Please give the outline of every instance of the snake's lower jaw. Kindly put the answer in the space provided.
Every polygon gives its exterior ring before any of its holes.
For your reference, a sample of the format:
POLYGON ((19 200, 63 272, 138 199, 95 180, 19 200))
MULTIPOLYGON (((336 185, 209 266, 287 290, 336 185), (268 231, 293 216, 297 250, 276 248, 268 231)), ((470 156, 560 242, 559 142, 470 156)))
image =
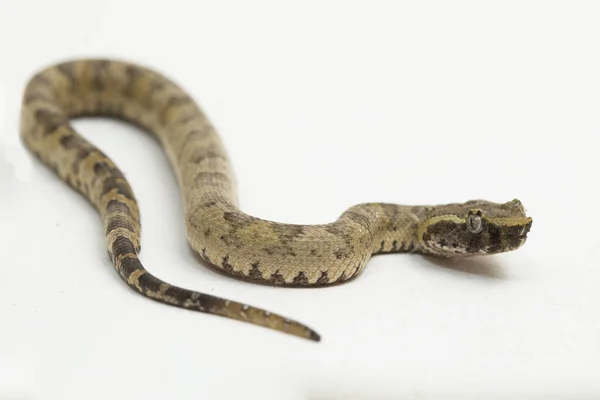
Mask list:
POLYGON ((517 239, 513 244, 513 248, 510 250, 516 250, 523 246, 525 243, 527 239, 527 238, 525 235, 524 237, 517 239))
POLYGON ((522 228, 516 231, 511 227, 512 230, 507 234, 507 237, 503 238, 499 251, 493 251, 493 249, 490 249, 490 254, 506 252, 510 251, 514 251, 520 248, 526 243, 527 237, 532 225, 532 217, 523 217, 517 226, 522 228))
POLYGON ((511 247, 508 251, 516 250, 523 246, 527 240, 527 234, 529 231, 531 227, 531 220, 530 222, 525 229, 524 233, 520 236, 512 240, 511 241, 511 247))
POLYGON ((508 252, 515 251, 521 248, 525 243, 528 237, 524 236, 523 237, 507 240, 504 245, 504 247, 498 250, 494 251, 495 250, 491 250, 486 254, 498 254, 508 252))
POLYGON ((521 242, 520 243, 518 247, 522 246, 525 242, 527 238, 527 236, 531 229, 533 221, 531 217, 525 217, 523 223, 523 228, 521 234, 520 234, 517 239, 521 242))

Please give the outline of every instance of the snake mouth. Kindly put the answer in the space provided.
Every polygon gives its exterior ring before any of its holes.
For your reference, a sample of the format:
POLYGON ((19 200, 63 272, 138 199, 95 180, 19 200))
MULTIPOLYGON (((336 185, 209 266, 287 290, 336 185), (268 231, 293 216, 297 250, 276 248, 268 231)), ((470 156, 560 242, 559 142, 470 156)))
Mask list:
POLYGON ((526 221, 526 225, 524 227, 521 235, 520 236, 521 239, 526 239, 529 232, 532 226, 532 219, 531 217, 527 217, 526 221))
POLYGON ((490 254, 516 250, 523 246, 525 243, 532 224, 532 219, 529 217, 523 217, 515 218, 511 218, 495 220, 495 225, 492 231, 492 237, 495 242, 488 250, 490 254))
POLYGON ((504 226, 510 236, 514 235, 514 239, 518 240, 522 240, 526 239, 532 225, 532 218, 528 217, 518 219, 513 226, 504 226))
POLYGON ((531 225, 531 223, 530 223, 523 229, 523 233, 516 237, 514 241, 516 245, 517 249, 518 248, 524 245, 527 239, 528 235, 531 225))
POLYGON ((524 245, 527 239, 527 232, 524 233, 510 240, 510 247, 515 250, 519 248, 524 245))

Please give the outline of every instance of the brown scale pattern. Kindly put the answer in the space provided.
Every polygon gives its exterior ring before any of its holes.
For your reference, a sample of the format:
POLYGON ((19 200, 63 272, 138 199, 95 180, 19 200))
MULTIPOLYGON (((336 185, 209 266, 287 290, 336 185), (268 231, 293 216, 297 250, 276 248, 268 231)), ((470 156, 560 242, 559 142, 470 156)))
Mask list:
MULTIPOLYGON (((243 213, 238 207, 235 180, 226 151, 214 128, 193 99, 177 85, 155 71, 122 61, 89 59, 68 61, 44 69, 33 76, 25 89, 22 106, 21 133, 26 147, 63 180, 83 195, 97 208, 103 221, 108 251, 118 273, 131 288, 148 297, 164 303, 248 322, 318 341, 320 336, 308 327, 270 312, 228 300, 173 286, 151 275, 139 261, 141 227, 139 209, 131 188, 124 175, 108 157, 73 130, 69 119, 84 116, 101 116, 117 118, 141 127, 156 137, 163 147, 177 176, 185 206, 187 232, 190 245, 203 259, 230 275, 273 285, 292 286, 328 285, 345 281, 362 271, 371 255, 378 253, 403 252, 441 253, 439 241, 431 245, 422 238, 436 236, 440 229, 427 231, 428 218, 443 210, 446 216, 465 218, 465 204, 436 207, 373 203, 354 206, 342 214, 336 222, 320 225, 294 225, 266 221, 243 213)), ((498 207, 492 203, 481 203, 488 207, 498 207)))

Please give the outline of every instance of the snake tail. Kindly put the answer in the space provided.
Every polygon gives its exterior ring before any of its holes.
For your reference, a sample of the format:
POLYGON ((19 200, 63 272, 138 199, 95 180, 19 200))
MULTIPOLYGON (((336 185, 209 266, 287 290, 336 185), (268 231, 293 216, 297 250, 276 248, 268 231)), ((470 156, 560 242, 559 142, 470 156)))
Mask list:
POLYGON ((138 204, 126 178, 109 157, 77 133, 69 122, 71 118, 101 114, 120 118, 144 127, 145 123, 131 114, 126 115, 118 111, 124 105, 87 99, 80 93, 73 93, 67 98, 61 97, 61 85, 72 85, 76 78, 73 64, 66 64, 35 76, 28 85, 23 100, 21 132, 26 147, 44 164, 92 203, 99 213, 103 222, 107 248, 111 261, 119 274, 129 287, 144 296, 162 303, 182 308, 225 317, 265 327, 318 342, 321 338, 315 331, 298 322, 268 311, 241 303, 171 285, 157 278, 146 270, 139 259, 141 225, 138 204), (55 81, 47 77, 53 73, 61 77, 55 81))

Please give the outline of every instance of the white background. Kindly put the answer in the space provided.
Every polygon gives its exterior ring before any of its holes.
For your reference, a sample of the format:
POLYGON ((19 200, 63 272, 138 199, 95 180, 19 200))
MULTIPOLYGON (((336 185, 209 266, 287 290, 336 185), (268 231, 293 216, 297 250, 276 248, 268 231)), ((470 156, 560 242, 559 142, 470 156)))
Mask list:
POLYGON ((600 219, 598 210, 600 103, 600 10, 598 2, 515 1, 495 2, 171 1, 0 0, 0 399, 281 399, 600 398, 600 219), (520 198, 535 221, 527 243, 520 251, 491 257, 442 263, 414 255, 375 256, 360 277, 340 286, 321 289, 289 289, 255 285, 218 274, 197 261, 187 245, 181 201, 174 176, 160 147, 149 137, 125 124, 103 120, 75 121, 74 126, 109 155, 125 172, 141 205, 143 228, 142 260, 150 272, 171 283, 260 306, 300 320, 317 329, 324 339, 318 344, 246 324, 162 305, 134 293, 120 280, 107 258, 100 219, 93 208, 26 152, 18 137, 19 101, 26 80, 38 69, 62 60, 82 56, 123 58, 155 68, 176 80, 198 100, 223 137, 237 172, 242 209, 259 217, 294 223, 324 223, 336 219, 346 207, 368 200, 428 205, 480 198, 501 202, 520 198))

